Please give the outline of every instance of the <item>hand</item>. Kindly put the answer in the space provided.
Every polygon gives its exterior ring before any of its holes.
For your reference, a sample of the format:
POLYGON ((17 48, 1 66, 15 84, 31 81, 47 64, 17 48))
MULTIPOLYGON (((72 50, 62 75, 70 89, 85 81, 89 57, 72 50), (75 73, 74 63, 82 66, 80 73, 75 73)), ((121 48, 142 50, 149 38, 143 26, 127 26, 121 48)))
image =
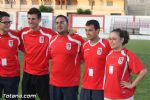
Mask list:
POLYGON ((68 29, 69 31, 69 35, 72 35, 73 33, 77 33, 77 30, 73 28, 68 29))
POLYGON ((126 88, 132 89, 134 87, 131 82, 121 81, 120 85, 121 83, 121 87, 126 88))

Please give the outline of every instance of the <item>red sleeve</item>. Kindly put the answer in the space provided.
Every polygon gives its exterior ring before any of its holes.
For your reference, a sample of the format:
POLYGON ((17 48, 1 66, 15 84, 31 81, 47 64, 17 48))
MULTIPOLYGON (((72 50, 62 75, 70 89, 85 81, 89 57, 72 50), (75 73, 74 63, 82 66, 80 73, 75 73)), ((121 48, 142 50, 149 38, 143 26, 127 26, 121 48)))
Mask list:
POLYGON ((10 30, 12 34, 18 37, 20 41, 20 45, 18 46, 19 50, 22 50, 20 51, 24 52, 24 48, 21 37, 21 31, 18 31, 10 30))
POLYGON ((71 37, 75 38, 81 42, 81 45, 79 54, 80 60, 83 60, 82 47, 85 41, 81 36, 75 33, 74 33, 70 35, 71 37))
POLYGON ((73 33, 75 34, 70 35, 73 37, 75 36, 81 43, 82 46, 85 41, 80 35, 73 33))
POLYGON ((83 54, 84 56, 83 49, 83 45, 81 45, 81 49, 79 54, 81 61, 84 61, 84 57, 83 54))
POLYGON ((53 36, 57 35, 57 33, 51 29, 49 28, 41 27, 44 32, 45 30, 45 33, 47 33, 53 36))
MULTIPOLYGON (((52 36, 51 41, 50 39, 50 44, 51 42, 56 36, 58 34, 50 29, 50 33, 52 36)), ((48 59, 51 59, 51 49, 49 45, 48 52, 48 59)))
POLYGON ((112 50, 108 41, 104 39, 104 41, 106 45, 107 54, 112 50))
POLYGON ((54 31, 50 29, 51 33, 52 36, 54 36, 58 34, 54 31))
MULTIPOLYGON (((48 49, 48 59, 51 59, 51 44, 48 49)), ((56 35, 52 37, 50 41, 50 45, 51 43, 54 39, 55 39, 57 35, 56 35)))
POLYGON ((83 52, 83 45, 85 41, 80 35, 79 38, 79 39, 81 43, 80 52, 79 54, 80 56, 81 61, 84 61, 83 52))
POLYGON ((82 46, 81 51, 82 56, 81 58, 84 62, 84 46, 86 45, 87 41, 85 41, 82 46))
POLYGON ((49 46, 48 53, 48 59, 51 59, 51 48, 49 46))
POLYGON ((21 50, 22 52, 26 52, 25 51, 22 38, 21 39, 21 35, 23 31, 22 29, 21 31, 19 31, 17 32, 20 40, 19 50, 21 50))
POLYGON ((133 53, 130 51, 128 51, 127 54, 129 58, 129 62, 128 62, 130 70, 132 70, 133 73, 137 74, 142 70, 144 69, 144 65, 140 59, 133 53))

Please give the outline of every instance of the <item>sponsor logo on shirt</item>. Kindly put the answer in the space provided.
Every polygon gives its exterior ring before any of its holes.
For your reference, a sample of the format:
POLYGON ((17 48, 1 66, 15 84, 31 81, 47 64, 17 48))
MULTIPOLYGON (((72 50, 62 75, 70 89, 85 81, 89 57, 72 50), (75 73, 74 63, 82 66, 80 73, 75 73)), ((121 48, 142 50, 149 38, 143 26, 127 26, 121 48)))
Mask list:
POLYGON ((13 40, 9 40, 8 43, 9 47, 13 47, 13 40))
POLYGON ((40 36, 39 38, 39 42, 42 43, 44 43, 44 36, 40 36))
POLYGON ((66 43, 66 48, 67 50, 71 50, 71 43, 66 43))
POLYGON ((101 55, 102 53, 102 48, 98 48, 97 51, 97 55, 101 55))
POLYGON ((89 51, 91 49, 87 48, 89 49, 85 49, 84 51, 89 51))
POLYGON ((124 59, 124 57, 119 57, 118 62, 118 64, 122 64, 124 59))

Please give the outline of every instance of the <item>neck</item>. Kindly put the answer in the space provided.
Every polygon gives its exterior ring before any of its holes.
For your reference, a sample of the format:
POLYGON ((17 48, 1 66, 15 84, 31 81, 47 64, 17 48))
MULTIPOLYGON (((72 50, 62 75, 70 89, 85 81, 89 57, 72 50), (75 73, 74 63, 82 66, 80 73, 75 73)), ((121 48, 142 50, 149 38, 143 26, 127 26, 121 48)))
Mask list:
POLYGON ((38 26, 34 28, 31 28, 31 31, 38 31, 40 28, 40 26, 38 26))
POLYGON ((123 49, 123 46, 121 46, 119 47, 114 49, 115 52, 120 51, 123 49))
POLYGON ((68 35, 68 32, 61 32, 63 33, 59 33, 59 35, 64 36, 68 35))
POLYGON ((1 29, 0 31, 0 35, 3 35, 7 33, 7 32, 2 31, 1 29))
POLYGON ((98 36, 95 38, 90 40, 90 42, 92 45, 98 42, 100 38, 98 36))

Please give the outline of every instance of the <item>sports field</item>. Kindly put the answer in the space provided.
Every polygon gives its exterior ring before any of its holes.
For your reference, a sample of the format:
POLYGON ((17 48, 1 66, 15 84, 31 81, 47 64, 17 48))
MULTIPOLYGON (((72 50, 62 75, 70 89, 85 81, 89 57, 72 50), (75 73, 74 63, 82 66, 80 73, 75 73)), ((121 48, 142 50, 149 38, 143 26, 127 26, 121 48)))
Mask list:
MULTIPOLYGON (((126 44, 126 47, 137 55, 142 60, 146 67, 147 67, 148 71, 150 70, 150 40, 130 40, 128 44, 127 46, 126 44)), ((149 96, 150 88, 150 73, 147 74, 147 75, 140 83, 137 87, 137 89, 135 95, 135 100, 150 100, 150 94, 149 96)), ((21 53, 19 53, 19 57, 21 65, 22 67, 23 55, 22 53, 21 53)), ((21 87, 19 87, 19 94, 21 94, 21 87)), ((83 68, 82 66, 82 70, 83 72, 83 68)), ((38 97, 37 100, 39 100, 38 97)))

